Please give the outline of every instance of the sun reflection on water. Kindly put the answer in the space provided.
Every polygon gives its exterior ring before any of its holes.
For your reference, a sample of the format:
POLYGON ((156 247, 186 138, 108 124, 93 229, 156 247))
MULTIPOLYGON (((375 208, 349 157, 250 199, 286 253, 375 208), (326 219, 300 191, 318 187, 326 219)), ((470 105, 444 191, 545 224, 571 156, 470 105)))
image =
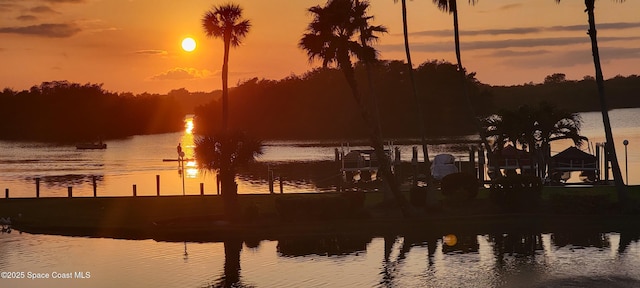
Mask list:
POLYGON ((183 151, 185 154, 184 158, 190 161, 185 161, 184 165, 185 173, 185 177, 193 179, 198 178, 199 172, 197 168, 197 164, 195 160, 194 153, 194 148, 195 148, 193 131, 194 127, 193 119, 193 115, 187 115, 184 120, 185 126, 185 133, 181 136, 181 142, 183 147, 183 151))

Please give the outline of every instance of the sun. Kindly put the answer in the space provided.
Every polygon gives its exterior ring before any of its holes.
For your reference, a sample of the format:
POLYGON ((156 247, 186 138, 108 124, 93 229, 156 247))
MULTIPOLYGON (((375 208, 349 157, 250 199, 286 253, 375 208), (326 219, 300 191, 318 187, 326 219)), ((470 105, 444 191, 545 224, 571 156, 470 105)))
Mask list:
POLYGON ((194 39, 189 37, 182 39, 182 45, 181 43, 183 50, 189 52, 193 51, 196 47, 196 43, 194 39))

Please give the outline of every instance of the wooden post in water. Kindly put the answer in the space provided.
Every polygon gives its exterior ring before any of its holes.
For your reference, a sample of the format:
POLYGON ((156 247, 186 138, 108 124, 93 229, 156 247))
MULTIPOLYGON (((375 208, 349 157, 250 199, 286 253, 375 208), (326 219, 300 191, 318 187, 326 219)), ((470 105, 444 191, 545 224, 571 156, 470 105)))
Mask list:
POLYGON ((602 170, 601 165, 600 146, 599 142, 598 144, 597 142, 595 148, 596 164, 597 168, 596 175, 596 182, 600 182, 602 178, 601 175, 602 170))
POLYGON ((157 196, 160 196, 160 175, 156 175, 156 184, 157 196))
POLYGON ((220 181, 219 177, 220 175, 218 172, 216 175, 216 189, 217 195, 220 195, 220 181))
POLYGON ((280 193, 283 194, 283 178, 280 174, 279 179, 279 183, 280 193))
POLYGON ((5 191, 5 198, 7 198, 8 200, 9 196, 9 188, 6 188, 5 191))
POLYGON ((94 176, 92 176, 93 194, 93 197, 97 197, 97 178, 94 174, 94 176))
MULTIPOLYGON (((394 172, 397 178, 400 179, 401 179, 401 173, 400 169, 401 165, 401 153, 399 147, 395 147, 394 150, 394 160, 393 164, 394 172)), ((376 178, 378 178, 378 175, 376 175, 376 178)))
POLYGON ((272 195, 274 192, 274 181, 273 172, 269 167, 268 169, 268 181, 269 191, 272 195))
POLYGON ((68 198, 72 198, 73 197, 72 186, 68 186, 68 198))
POLYGON ((136 184, 133 184, 133 196, 136 197, 137 195, 137 188, 136 184))
POLYGON ((39 198, 40 196, 40 178, 35 178, 36 182, 36 198, 39 198))
POLYGON ((418 155, 417 146, 413 146, 412 149, 412 156, 413 176, 413 187, 415 187, 417 186, 418 170, 418 155))
POLYGON ((200 195, 203 196, 204 194, 204 183, 200 183, 200 195))
POLYGON ((485 168, 485 158, 484 149, 482 145, 479 146, 478 157, 478 166, 479 180, 480 178, 482 184, 484 185, 485 180, 484 176, 485 176, 484 170, 485 168))
POLYGON ((473 175, 477 175, 478 174, 475 168, 475 155, 476 153, 475 146, 471 146, 469 152, 469 170, 468 172, 473 175))
POLYGON ((604 176, 605 184, 608 185, 609 183, 609 163, 610 159, 609 152, 609 147, 608 143, 605 142, 603 145, 604 151, 604 176))

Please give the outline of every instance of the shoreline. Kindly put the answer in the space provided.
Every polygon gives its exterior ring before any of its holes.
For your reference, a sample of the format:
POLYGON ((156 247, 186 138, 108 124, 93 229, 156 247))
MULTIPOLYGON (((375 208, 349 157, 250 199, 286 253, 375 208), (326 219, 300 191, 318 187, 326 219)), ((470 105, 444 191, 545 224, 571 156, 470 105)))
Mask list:
MULTIPOLYGON (((193 241, 197 242, 220 241, 227 239, 275 239, 284 237, 330 235, 356 235, 381 236, 388 234, 404 234, 441 235, 463 233, 485 234, 491 232, 501 232, 527 230, 546 231, 584 230, 606 232, 635 231, 640 224, 640 213, 636 210, 629 214, 624 214, 616 210, 616 206, 611 204, 599 210, 564 210, 544 197, 539 207, 520 213, 505 213, 498 210, 485 195, 481 194, 478 199, 463 204, 449 205, 441 201, 431 209, 416 208, 414 216, 406 219, 394 205, 381 207, 382 192, 367 192, 361 208, 325 211, 313 216, 287 213, 278 210, 276 201, 296 201, 307 206, 324 201, 321 210, 340 201, 349 201, 350 192, 328 193, 265 194, 239 194, 238 199, 242 211, 246 212, 249 207, 257 207, 256 216, 236 222, 227 222, 222 213, 222 198, 216 195, 193 196, 86 197, 70 198, 22 198, 0 199, 0 217, 11 217, 13 229, 26 233, 129 239, 153 239, 159 241, 193 241)), ((555 188, 546 193, 588 194, 598 192, 587 188, 561 189, 555 188)), ((640 196, 640 186, 632 186, 633 198, 640 196)), ((610 193, 607 189, 599 194, 610 193)))

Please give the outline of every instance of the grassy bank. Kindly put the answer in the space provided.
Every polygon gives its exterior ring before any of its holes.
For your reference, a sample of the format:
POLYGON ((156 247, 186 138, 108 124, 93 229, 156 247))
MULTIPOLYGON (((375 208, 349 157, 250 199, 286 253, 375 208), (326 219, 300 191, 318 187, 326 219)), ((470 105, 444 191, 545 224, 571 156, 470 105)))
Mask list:
MULTIPOLYGON (((416 217, 406 219, 393 207, 381 207, 383 196, 381 192, 368 192, 354 198, 355 194, 339 193, 256 194, 238 195, 243 222, 233 224, 225 223, 223 215, 222 197, 216 195, 196 196, 167 196, 76 198, 0 199, 0 217, 11 217, 17 228, 27 231, 45 233, 133 238, 176 237, 180 235, 195 235, 204 233, 213 238, 234 235, 249 235, 262 238, 283 234, 307 233, 340 231, 344 232, 365 231, 371 233, 423 229, 434 231, 460 229, 519 227, 523 225, 541 225, 541 227, 570 226, 577 221, 588 222, 597 226, 618 227, 620 223, 635 225, 640 223, 639 216, 617 213, 615 188, 605 186, 588 188, 544 187, 542 202, 533 212, 503 214, 490 202, 488 189, 482 189, 476 200, 456 205, 447 205, 438 194, 439 204, 428 209, 416 208, 416 217)), ((632 198, 636 201, 640 199, 640 186, 629 187, 632 198)), ((407 191, 407 199, 412 197, 407 191)))

